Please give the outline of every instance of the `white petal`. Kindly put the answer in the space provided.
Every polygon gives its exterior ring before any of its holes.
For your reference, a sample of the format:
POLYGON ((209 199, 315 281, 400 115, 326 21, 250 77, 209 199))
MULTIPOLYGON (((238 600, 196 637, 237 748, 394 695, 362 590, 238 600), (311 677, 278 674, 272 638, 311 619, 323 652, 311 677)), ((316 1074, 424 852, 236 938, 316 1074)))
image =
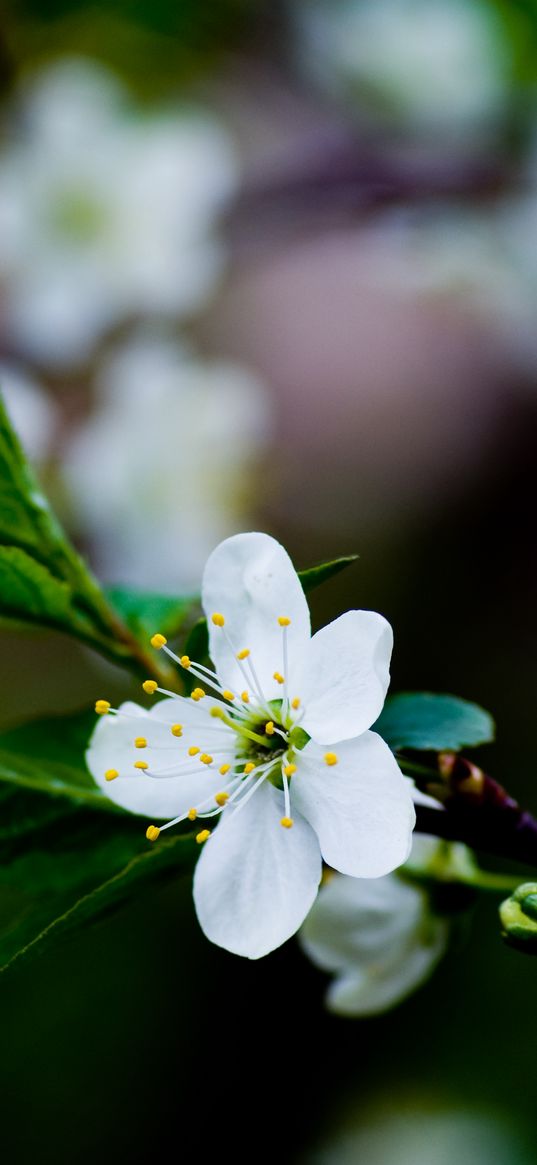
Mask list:
POLYGON ((300 933, 301 946, 318 966, 337 973, 337 977, 328 989, 327 1002, 330 1009, 340 1014, 359 1016, 378 1013, 396 1004, 425 980, 446 949, 448 937, 448 923, 430 912, 427 896, 421 889, 404 882, 394 874, 373 881, 336 876, 322 890, 300 933))
POLYGON ((218 766, 233 760, 233 733, 222 725, 214 732, 215 722, 203 705, 181 697, 160 701, 149 711, 131 702, 122 704, 119 710, 129 716, 107 715, 99 718, 86 754, 87 765, 96 782, 113 802, 131 812, 155 818, 172 818, 197 805, 223 787, 223 778, 218 772, 218 766), (146 761, 154 773, 184 762, 196 770, 191 774, 157 778, 148 776, 134 768, 135 761, 146 761), (197 771, 195 758, 188 757, 188 748, 193 744, 214 757, 214 766, 210 769, 200 762, 197 771), (169 725, 175 722, 181 723, 184 729, 182 738, 177 739, 172 736, 169 725), (145 749, 136 749, 134 739, 138 736, 146 737, 148 745, 145 749), (111 781, 105 781, 105 771, 115 768, 121 775, 111 781))
POLYGON ((335 747, 338 763, 330 766, 324 762, 325 751, 311 741, 295 758, 298 770, 291 780, 291 802, 308 820, 317 834, 324 860, 337 870, 355 877, 377 878, 396 868, 406 860, 410 852, 415 815, 411 793, 388 746, 376 733, 366 732, 354 740, 342 742, 335 747))
POLYGON ((315 833, 299 814, 295 814, 293 828, 287 829, 279 825, 284 812, 283 795, 266 781, 252 797, 244 809, 226 811, 216 831, 205 844, 194 876, 194 900, 201 927, 211 941, 233 953, 255 959, 260 958, 286 941, 300 926, 315 899, 321 874, 321 858, 315 833))
POLYGON ((291 678, 292 696, 299 696, 305 712, 301 725, 315 741, 322 744, 357 736, 371 726, 378 718, 384 702, 390 679, 389 667, 393 643, 393 634, 390 624, 380 615, 373 611, 348 611, 315 634, 303 654, 298 667, 294 669, 291 678))
POLYGON ((237 535, 222 542, 211 554, 205 568, 202 587, 202 602, 209 622, 210 652, 219 676, 225 685, 236 691, 252 687, 245 680, 229 647, 222 629, 213 625, 211 615, 216 612, 223 614, 226 620, 225 629, 236 652, 248 648, 265 697, 270 699, 281 695, 281 688, 273 678, 274 672, 283 673, 283 632, 278 623, 278 617, 287 617, 292 621, 286 630, 290 668, 304 650, 310 636, 309 609, 299 580, 287 552, 277 541, 265 534, 256 532, 237 535))
POLYGON ((415 805, 420 805, 438 810, 445 810, 445 806, 439 801, 418 789, 411 777, 405 777, 411 790, 413 801, 415 805))

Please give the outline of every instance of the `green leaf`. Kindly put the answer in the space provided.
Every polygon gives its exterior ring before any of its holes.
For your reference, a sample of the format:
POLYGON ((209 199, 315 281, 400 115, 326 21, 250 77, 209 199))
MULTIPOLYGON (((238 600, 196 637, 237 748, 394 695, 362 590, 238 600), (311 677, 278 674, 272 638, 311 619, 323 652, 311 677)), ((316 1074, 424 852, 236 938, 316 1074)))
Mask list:
POLYGON ((454 696, 419 692, 397 694, 388 699, 379 719, 373 727, 384 739, 393 750, 403 749, 430 750, 436 751, 451 750, 457 751, 463 747, 473 747, 487 743, 494 739, 495 726, 492 717, 483 709, 475 704, 454 696))
POLYGON ((177 834, 152 846, 145 839, 142 819, 106 817, 86 810, 76 810, 67 823, 56 823, 53 830, 42 830, 31 851, 25 847, 0 866, 0 967, 4 969, 43 952, 69 931, 84 923, 95 920, 104 911, 116 907, 133 892, 155 877, 184 871, 194 864, 196 847, 192 835, 177 834))
POLYGON ((124 621, 139 639, 146 639, 158 631, 168 638, 174 638, 183 628, 185 623, 200 603, 195 597, 177 597, 156 593, 139 591, 128 588, 115 586, 106 589, 106 593, 115 610, 119 612, 124 621))
POLYGON ((93 577, 62 531, 28 464, 0 397, 0 621, 9 625, 38 625, 64 631, 91 645, 109 658, 137 669, 147 671, 149 658, 109 603, 93 577))
POLYGON ((306 594, 331 578, 335 576, 358 560, 358 555, 342 556, 332 561, 323 563, 317 566, 300 571, 298 573, 303 589, 306 594))
POLYGON ((53 717, 31 721, 19 727, 0 734, 0 782, 19 789, 32 790, 69 801, 77 805, 84 804, 110 812, 117 812, 112 803, 96 786, 85 765, 84 754, 92 730, 97 720, 93 711, 76 714, 68 717, 53 717))

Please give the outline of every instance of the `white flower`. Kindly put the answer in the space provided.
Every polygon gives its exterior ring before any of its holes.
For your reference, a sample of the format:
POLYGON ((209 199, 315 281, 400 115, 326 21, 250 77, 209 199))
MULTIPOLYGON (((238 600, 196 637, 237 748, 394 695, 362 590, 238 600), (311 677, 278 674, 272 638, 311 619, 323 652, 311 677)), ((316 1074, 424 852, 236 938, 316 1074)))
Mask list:
POLYGON ((175 318, 196 309, 212 289, 222 267, 222 248, 213 235, 214 221, 237 185, 235 154, 220 123, 203 112, 182 108, 146 115, 131 107, 115 76, 91 61, 65 60, 43 72, 21 96, 14 127, 19 135, 6 145, 0 158, 0 272, 5 280, 3 318, 14 339, 42 361, 57 365, 86 358, 102 332, 134 313, 162 313, 175 318))
MULTIPOLYGON (((447 948, 449 929, 447 920, 433 913, 426 890, 403 879, 394 872, 386 876, 366 881, 336 874, 322 887, 317 900, 300 933, 301 944, 315 965, 336 975, 327 992, 327 1006, 340 1015, 361 1016, 377 1014, 397 1004, 427 979, 447 948)), ((423 866, 432 860, 440 845, 437 839, 415 835, 412 851, 412 863, 423 866)))
POLYGON ((157 576, 160 590, 195 590, 208 552, 221 539, 248 522, 248 508, 255 492, 250 481, 256 460, 271 430, 268 395, 260 381, 247 369, 229 361, 200 359, 175 342, 147 329, 116 350, 100 367, 95 412, 72 438, 64 458, 64 473, 81 527, 79 532, 90 538, 99 573, 109 581, 154 589, 157 576))
MULTIPOLYGON (((115 716, 103 716, 90 743, 87 762, 95 779, 124 808, 158 817, 175 816, 160 829, 149 827, 149 840, 178 821, 222 817, 214 834, 204 827, 196 837, 206 843, 195 872, 194 899, 199 920, 207 938, 235 953, 257 959, 281 944, 297 930, 314 902, 321 874, 321 857, 334 868, 358 878, 375 878, 399 866, 408 856, 415 817, 411 793, 388 746, 368 728, 379 716, 388 686, 392 636, 390 625, 377 613, 351 610, 311 637, 308 607, 299 579, 285 550, 273 538, 258 532, 228 538, 212 552, 203 575, 202 600, 210 628, 210 651, 215 671, 174 656, 161 635, 151 641, 188 669, 201 682, 189 698, 171 696, 148 712, 134 704, 124 704, 115 716)), ((103 701, 96 709, 105 713, 109 706, 103 701)))
POLYGON ((298 6, 298 50, 306 70, 328 90, 349 103, 360 101, 361 110, 377 106, 385 119, 409 124, 413 130, 437 133, 439 129, 457 134, 459 147, 461 135, 483 136, 484 128, 500 114, 506 100, 509 60, 499 27, 483 0, 335 0, 306 0, 298 6))

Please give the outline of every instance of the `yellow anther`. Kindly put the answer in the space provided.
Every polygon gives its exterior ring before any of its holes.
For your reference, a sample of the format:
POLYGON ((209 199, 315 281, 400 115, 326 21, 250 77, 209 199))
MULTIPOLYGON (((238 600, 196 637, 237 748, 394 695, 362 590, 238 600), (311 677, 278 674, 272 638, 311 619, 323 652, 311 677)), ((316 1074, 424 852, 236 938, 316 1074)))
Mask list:
POLYGON ((180 659, 180 663, 182 667, 186 669, 190 668, 191 664, 191 661, 188 655, 183 655, 180 659))
POLYGON ((250 653, 250 649, 246 648, 237 653, 237 654, 236 658, 241 661, 242 661, 249 657, 250 653))
POLYGON ((229 794, 226 792, 220 792, 215 795, 215 800, 217 804, 221 807, 225 805, 229 798, 229 794))
POLYGON ((182 736, 183 732, 183 728, 181 724, 175 724, 171 726, 171 733, 174 737, 178 738, 182 736))
POLYGON ((191 698, 196 702, 202 699, 206 694, 205 690, 200 687, 195 687, 191 694, 191 698))
POLYGON ((196 756, 200 751, 200 748, 196 746, 190 746, 188 750, 188 755, 194 757, 192 756, 196 756))
POLYGON ((134 763, 134 767, 137 769, 144 771, 148 769, 148 763, 144 761, 138 761, 134 763))
POLYGON ((291 622, 290 618, 289 618, 285 616, 282 616, 278 617, 278 622, 281 627, 285 627, 289 626, 291 622))
POLYGON ((144 737, 136 737, 134 743, 136 748, 141 749, 147 747, 147 739, 144 737))
POLYGON ((265 728, 264 730, 266 735, 270 736, 274 735, 275 730, 274 722, 270 721, 265 724, 265 728))
POLYGON ((223 764, 219 769, 220 774, 222 775, 226 775, 229 771, 232 765, 228 764, 223 764))
POLYGON ((247 690, 244 690, 241 694, 241 699, 243 703, 249 703, 249 694, 247 690))
POLYGON ((284 677, 282 674, 277 671, 273 673, 273 677, 279 684, 283 684, 285 682, 284 677))
POLYGON ((213 613, 211 617, 212 622, 215 626, 222 627, 225 625, 225 620, 224 616, 220 613, 213 613))
POLYGON ((283 817, 280 822, 281 826, 287 829, 290 829, 294 823, 292 818, 288 817, 283 817))
POLYGON ((95 704, 95 712, 100 715, 104 715, 108 713, 111 706, 109 701, 102 699, 98 699, 95 704))
POLYGON ((245 765, 244 770, 243 770, 245 774, 249 774, 254 771, 255 767, 256 767, 254 763, 250 762, 249 762, 245 765))
POLYGON ((110 769, 105 772, 105 777, 106 781, 111 781, 115 779, 119 776, 119 772, 115 769, 110 769))
POLYGON ((159 633, 157 633, 151 637, 150 641, 152 646, 156 649, 160 649, 168 643, 166 637, 159 633))
POLYGON ((211 717, 216 718, 223 718, 224 714, 223 710, 217 705, 211 707, 210 712, 211 717))
POLYGON ((143 690, 146 694, 153 695, 158 687, 158 683, 153 680, 147 680, 142 683, 143 690))
POLYGON ((338 756, 333 752, 327 752, 324 756, 325 763, 329 766, 332 766, 338 763, 338 756))
POLYGON ((291 703, 291 707, 295 710, 297 710, 300 706, 300 698, 296 697, 292 699, 291 703))
POLYGON ((235 695, 231 690, 227 689, 225 689, 222 693, 223 698, 229 701, 233 701, 235 699, 235 695))
POLYGON ((160 829, 154 825, 150 825, 146 831, 146 838, 151 842, 156 841, 160 834, 160 829))
POLYGON ((213 757, 206 753, 202 753, 199 758, 202 763, 206 765, 211 765, 213 762, 213 757))
POLYGON ((193 807, 188 810, 188 814, 187 815, 189 820, 191 821, 195 821, 198 815, 198 811, 197 809, 193 807))
POLYGON ((284 767, 284 772, 285 776, 290 777, 296 772, 297 768, 296 764, 291 763, 284 767))
POLYGON ((210 830, 205 829, 196 835, 196 842, 199 844, 203 844, 210 836, 210 830))

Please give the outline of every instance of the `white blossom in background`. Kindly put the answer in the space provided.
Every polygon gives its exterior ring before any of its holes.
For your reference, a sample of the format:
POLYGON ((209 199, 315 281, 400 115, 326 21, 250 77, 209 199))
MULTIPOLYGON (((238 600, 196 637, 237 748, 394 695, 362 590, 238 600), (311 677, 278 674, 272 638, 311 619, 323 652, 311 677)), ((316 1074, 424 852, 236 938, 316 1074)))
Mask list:
POLYGON ((133 106, 117 78, 91 60, 65 59, 27 81, 15 101, 8 139, 0 155, 0 280, 3 285, 3 326, 14 342, 44 363, 57 366, 86 359, 99 336, 120 320, 138 313, 179 317, 198 308, 214 287, 223 267, 224 252, 215 232, 215 222, 237 185, 237 163, 229 138, 218 121, 201 110, 182 106, 148 113, 133 106))
POLYGON ((98 570, 107 580, 152 589, 197 591, 202 568, 211 548, 222 538, 245 525, 251 525, 250 513, 255 496, 255 464, 262 455, 271 434, 270 403, 265 388, 251 372, 229 361, 200 359, 175 342, 147 333, 136 336, 100 365, 95 411, 73 437, 65 452, 64 472, 79 529, 91 540, 98 570))
MULTIPOLYGON (((421 985, 429 976, 447 949, 449 930, 448 921, 433 912, 427 891, 393 873, 377 879, 365 880, 335 874, 323 885, 311 912, 300 931, 300 941, 304 950, 316 965, 335 976, 327 992, 326 1002, 329 1009, 341 1015, 364 1016, 380 1013, 394 1006, 421 985)), ((414 835, 411 864, 423 867, 431 862, 442 844, 437 839, 414 835)), ((464 845, 455 848, 466 853, 464 845)))
POLYGON ((151 640, 197 680, 190 697, 171 696, 150 680, 143 683, 146 693, 166 696, 150 711, 131 702, 113 710, 107 701, 97 701, 96 711, 101 714, 87 753, 88 766, 96 782, 117 804, 135 813, 172 818, 162 826, 149 826, 146 837, 156 843, 162 831, 187 820, 203 825, 195 839, 203 846, 194 877, 194 900, 199 921, 209 940, 236 954, 257 959, 279 946, 297 930, 315 901, 323 862, 355 878, 376 878, 398 867, 409 855, 415 818, 411 791, 386 743, 370 728, 381 711, 387 690, 393 637, 390 625, 376 612, 350 610, 311 637, 309 610, 301 583, 284 548, 265 533, 247 533, 223 541, 209 557, 202 581, 202 604, 208 620, 210 653, 214 671, 184 656, 176 657, 158 632, 151 640))
POLYGON ((59 420, 57 406, 48 392, 23 369, 11 363, 0 361, 0 390, 11 421, 29 458, 38 465, 48 459, 51 455, 59 420))
POLYGON ((377 109, 390 123, 401 124, 419 132, 452 131, 461 145, 461 135, 479 136, 502 113, 506 99, 508 60, 502 28, 485 0, 302 0, 297 7, 296 50, 306 72, 328 92, 363 111, 377 109))

